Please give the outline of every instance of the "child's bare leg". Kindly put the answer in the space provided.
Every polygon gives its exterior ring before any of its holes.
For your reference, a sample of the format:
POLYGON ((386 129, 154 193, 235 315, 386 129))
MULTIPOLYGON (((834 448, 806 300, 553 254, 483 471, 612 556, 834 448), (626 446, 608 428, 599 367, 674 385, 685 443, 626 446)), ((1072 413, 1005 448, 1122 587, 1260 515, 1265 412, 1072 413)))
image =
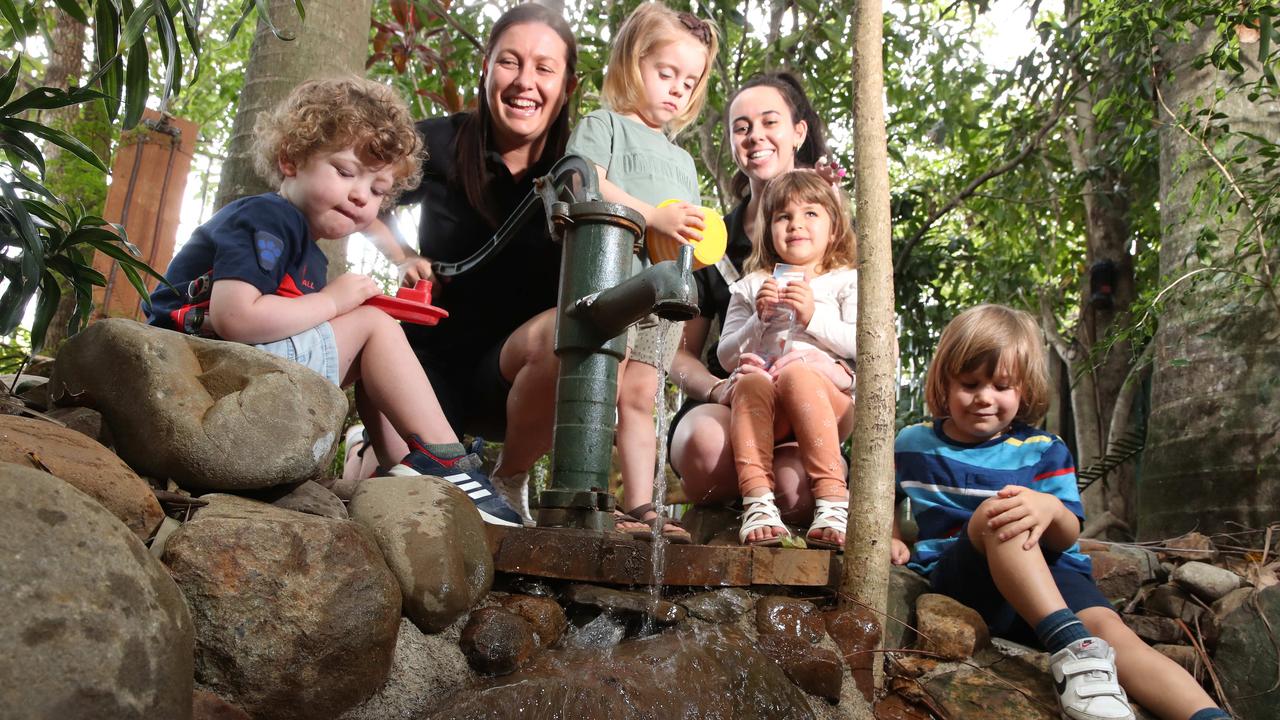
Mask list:
POLYGON ((363 382, 357 382, 355 390, 355 397, 357 410, 365 426, 377 464, 384 468, 391 468, 409 453, 409 449, 404 440, 387 419, 374 405, 368 395, 363 382))
POLYGON ((1102 638, 1115 650, 1120 683, 1129 695, 1146 709, 1167 720, 1183 720, 1199 710, 1216 706, 1209 696, 1185 669, 1149 646, 1128 628, 1117 614, 1108 608, 1094 607, 1079 611, 1078 616, 1091 635, 1102 638))
POLYGON ((968 523, 968 536, 974 548, 987 558, 993 579, 1001 594, 1027 623, 1034 627, 1049 614, 1068 606, 1058 590, 1039 545, 1027 550, 1022 549, 1028 535, 1026 533, 1002 542, 996 533, 990 530, 986 522, 989 504, 993 501, 989 500, 979 505, 968 523))
POLYGON ((616 440, 623 486, 623 510, 652 503, 656 460, 656 438, 653 414, 658 383, 658 373, 654 366, 629 360, 619 374, 618 421, 616 440))
POLYGON ((504 447, 493 475, 507 477, 528 471, 538 459, 551 448, 556 386, 560 363, 554 352, 554 332, 557 311, 553 308, 539 314, 514 331, 502 347, 499 360, 501 374, 511 382, 506 405, 507 410, 504 447))
POLYGON ((384 415, 400 437, 415 434, 428 444, 447 444, 460 442, 445 417, 426 375, 411 348, 399 323, 382 311, 371 307, 363 306, 330 321, 339 349, 339 373, 345 385, 361 379, 370 405, 384 415))

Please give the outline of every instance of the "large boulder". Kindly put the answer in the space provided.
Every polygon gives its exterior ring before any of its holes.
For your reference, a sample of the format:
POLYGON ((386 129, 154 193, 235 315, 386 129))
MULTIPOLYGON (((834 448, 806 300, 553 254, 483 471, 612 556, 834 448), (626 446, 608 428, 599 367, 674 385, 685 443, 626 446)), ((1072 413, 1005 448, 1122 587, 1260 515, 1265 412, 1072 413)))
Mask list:
POLYGON ((320 476, 336 451, 339 428, 349 406, 339 388, 305 367, 242 344, 196 338, 121 319, 107 319, 94 324, 70 340, 59 353, 50 386, 50 397, 56 404, 88 406, 100 411, 111 427, 120 456, 138 472, 152 477, 169 478, 190 489, 239 491, 300 482, 320 476))
POLYGON ((372 695, 388 676, 399 622, 401 598, 398 586, 367 530, 353 522, 304 514, 233 496, 213 494, 204 497, 211 503, 167 540, 163 559, 188 600, 196 627, 195 678, 254 717, 282 720, 334 717, 372 695))
POLYGON ((653 718, 732 718, 736 720, 808 720, 815 716, 805 694, 742 633, 722 625, 712 629, 683 629, 625 642, 602 654, 598 649, 555 649, 539 654, 526 667, 481 687, 462 689, 433 713, 416 716, 420 720, 500 720, 522 718, 572 718, 576 720, 647 720, 653 718))
POLYGON ((0 461, 27 467, 40 466, 96 500, 123 523, 142 540, 148 539, 163 520, 164 514, 150 487, 115 454, 86 435, 49 422, 14 416, 0 416, 0 461))
POLYGON ((483 521, 475 507, 463 492, 444 480, 428 476, 398 476, 367 479, 358 486, 349 507, 352 519, 370 529, 399 584, 404 602, 403 613, 425 632, 438 632, 469 611, 490 590, 494 575, 493 559, 487 546, 483 521))
POLYGON ((924 594, 918 598, 916 607, 918 622, 917 626, 922 648, 935 654, 944 659, 959 660, 972 656, 978 651, 990 645, 990 632, 983 618, 974 610, 945 595, 937 594, 924 594))
POLYGON ((190 719, 192 710, 193 624, 179 589, 132 531, 89 496, 46 472, 0 463, 0 593, 5 605, 0 624, 0 695, 4 705, 0 715, 17 720, 55 718, 62 720, 190 719))
POLYGON ((1275 630, 1280 627, 1280 585, 1274 585, 1262 590, 1221 619, 1221 629, 1214 664, 1220 674, 1224 688, 1234 710, 1242 718, 1280 718, 1280 689, 1275 685, 1280 666, 1280 652, 1276 647, 1275 630))

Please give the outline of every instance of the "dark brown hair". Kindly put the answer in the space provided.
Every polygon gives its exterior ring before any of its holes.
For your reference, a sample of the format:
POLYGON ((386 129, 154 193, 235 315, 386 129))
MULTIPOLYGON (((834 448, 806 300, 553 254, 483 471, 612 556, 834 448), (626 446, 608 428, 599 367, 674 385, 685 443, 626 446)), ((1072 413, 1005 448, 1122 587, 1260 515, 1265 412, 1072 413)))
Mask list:
POLYGON ((760 222, 762 227, 759 240, 754 242, 752 251, 744 263, 744 270, 749 273, 761 270, 769 270, 782 261, 774 243, 772 228, 773 216, 784 209, 790 201, 820 204, 830 216, 830 239, 818 269, 822 273, 845 267, 855 267, 857 263, 857 239, 851 223, 847 201, 841 191, 833 187, 811 169, 799 169, 782 173, 768 182, 763 191, 760 201, 760 222))
MULTIPOLYGON (((825 138, 825 126, 810 102, 799 79, 790 72, 778 71, 755 75, 746 81, 729 99, 725 106, 725 128, 727 142, 732 143, 732 124, 728 114, 735 99, 745 90, 755 87, 769 87, 777 90, 790 110, 792 124, 802 121, 807 125, 806 136, 796 153, 795 168, 812 168, 820 157, 828 153, 825 138)), ((749 186, 749 178, 740 168, 731 180, 731 190, 733 198, 740 199, 745 197, 749 186)))
MULTIPOLYGON (((492 228, 496 228, 505 218, 500 218, 487 187, 491 179, 486 164, 492 141, 491 115, 485 86, 487 78, 482 72, 478 86, 478 107, 465 120, 459 130, 456 140, 455 166, 451 180, 465 192, 468 202, 492 228)), ((525 3, 511 8, 496 21, 489 34, 483 56, 488 59, 500 37, 513 26, 524 24, 542 24, 553 30, 566 43, 565 72, 566 88, 576 74, 577 54, 576 39, 568 24, 560 14, 545 6, 533 3, 525 3)), ((558 158, 563 155, 571 131, 567 101, 549 128, 542 155, 558 158)))

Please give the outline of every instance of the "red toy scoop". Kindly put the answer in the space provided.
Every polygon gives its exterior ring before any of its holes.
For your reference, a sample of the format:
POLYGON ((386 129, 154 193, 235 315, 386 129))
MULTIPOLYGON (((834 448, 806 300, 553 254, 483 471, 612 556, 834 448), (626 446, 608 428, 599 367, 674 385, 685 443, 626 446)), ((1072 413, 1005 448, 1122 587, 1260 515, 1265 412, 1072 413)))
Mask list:
POLYGON ((414 288, 402 287, 397 290, 396 296, 380 295, 366 300, 364 304, 378 308, 397 320, 420 325, 434 326, 443 318, 448 318, 448 311, 431 305, 431 282, 427 280, 418 280, 414 288))

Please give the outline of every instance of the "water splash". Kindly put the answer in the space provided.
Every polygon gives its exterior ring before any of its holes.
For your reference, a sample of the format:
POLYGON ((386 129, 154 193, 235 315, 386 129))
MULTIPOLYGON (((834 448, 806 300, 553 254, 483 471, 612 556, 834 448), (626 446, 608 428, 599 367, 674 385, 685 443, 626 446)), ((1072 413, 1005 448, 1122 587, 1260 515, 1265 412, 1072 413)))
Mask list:
MULTIPOLYGON (((665 360, 667 339, 671 329, 672 321, 660 319, 658 324, 656 356, 659 360, 657 389, 655 401, 656 418, 656 444, 657 450, 652 502, 657 514, 657 521, 653 524, 651 553, 652 583, 650 587, 651 605, 655 608, 661 599, 664 579, 667 541, 662 532, 668 517, 666 500, 667 478, 665 470, 667 458, 666 430, 667 426, 667 410, 665 398, 667 371, 665 360)), ((640 634, 646 635, 657 632, 652 617, 646 617, 640 634)))

